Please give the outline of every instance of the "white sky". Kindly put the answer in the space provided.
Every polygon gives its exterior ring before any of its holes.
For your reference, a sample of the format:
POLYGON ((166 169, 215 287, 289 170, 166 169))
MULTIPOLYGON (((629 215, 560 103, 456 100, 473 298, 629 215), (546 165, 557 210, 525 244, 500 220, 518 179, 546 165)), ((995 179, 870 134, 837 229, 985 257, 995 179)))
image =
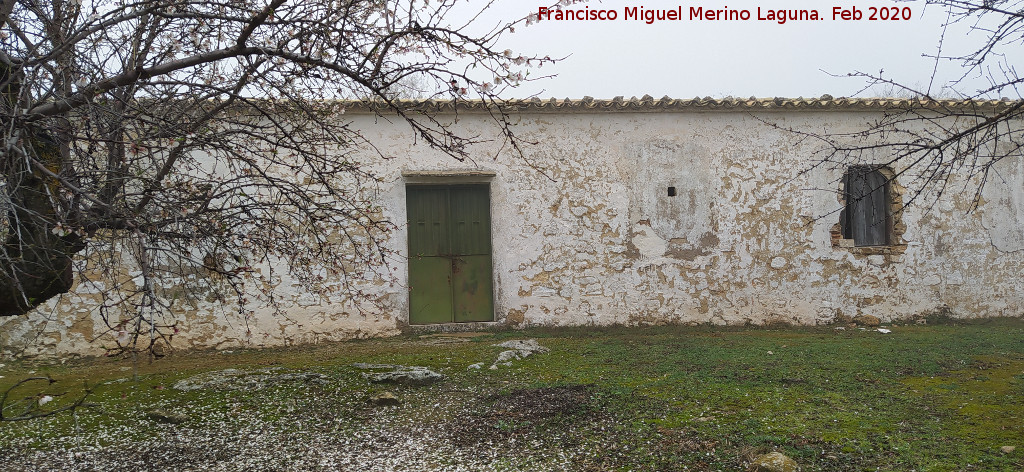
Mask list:
MULTIPOLYGON (((852 96, 865 86, 863 79, 829 76, 859 71, 876 73, 883 68, 885 76, 907 84, 926 87, 936 62, 921 55, 935 53, 946 13, 935 7, 925 9, 924 1, 864 0, 858 2, 795 0, 752 1, 674 0, 596 0, 567 8, 616 9, 619 17, 616 21, 548 21, 518 29, 501 44, 517 53, 533 53, 568 58, 555 65, 532 70, 532 74, 558 74, 554 78, 528 83, 506 95, 510 97, 532 96, 564 98, 631 96, 649 94, 655 97, 691 98, 698 96, 816 97, 826 93, 835 96, 852 96), (643 5, 646 9, 683 7, 684 16, 690 7, 746 9, 751 12, 751 21, 668 21, 651 24, 624 19, 623 8, 643 5), (816 8, 824 20, 780 23, 756 20, 758 5, 762 10, 816 8), (869 7, 911 7, 911 21, 867 21, 869 7), (862 21, 832 21, 832 9, 835 5, 848 8, 854 4, 865 13, 862 21)), ((489 25, 525 16, 555 0, 501 0, 481 21, 489 25)), ((946 34, 945 50, 963 52, 985 38, 980 32, 966 34, 965 26, 946 34)), ((963 74, 958 63, 941 62, 934 92, 946 82, 963 74)), ((988 82, 976 76, 963 87, 968 93, 984 87, 988 82)), ((883 91, 875 89, 859 96, 875 96, 883 91)))

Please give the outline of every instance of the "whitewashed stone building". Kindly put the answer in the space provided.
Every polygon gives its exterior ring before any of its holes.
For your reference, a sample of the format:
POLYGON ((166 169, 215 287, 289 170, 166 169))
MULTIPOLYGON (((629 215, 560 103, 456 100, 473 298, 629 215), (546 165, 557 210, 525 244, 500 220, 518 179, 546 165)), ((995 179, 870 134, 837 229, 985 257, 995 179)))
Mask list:
MULTIPOLYGON (((901 211, 905 197, 915 184, 898 169, 870 166, 887 162, 892 156, 869 155, 855 167, 837 163, 815 167, 822 144, 782 128, 814 133, 858 131, 887 111, 909 105, 907 101, 878 99, 644 99, 530 101, 514 107, 510 120, 525 143, 524 158, 512 155, 481 103, 463 103, 456 111, 450 103, 425 103, 462 132, 492 139, 471 149, 475 159, 461 163, 419 142, 402 120, 387 120, 356 104, 343 116, 391 159, 383 160, 367 154, 367 162, 384 181, 375 194, 387 218, 400 224, 385 244, 398 255, 361 285, 381 303, 369 310, 343 298, 319 298, 289 291, 287 279, 281 282, 287 316, 260 309, 247 321, 208 302, 198 302, 182 314, 185 322, 174 342, 178 348, 281 345, 394 334, 421 324, 448 327, 694 323, 732 324, 781 322, 815 325, 846 316, 873 315, 884 321, 910 319, 938 312, 963 317, 1022 316, 1024 308, 1024 156, 1000 160, 976 210, 970 211, 973 194, 951 191, 901 211), (860 203, 844 201, 845 185, 867 189, 860 203)), ((5 355, 99 354, 104 336, 83 290, 50 302, 29 315, 0 320, 0 338, 5 355)), ((1006 103, 992 102, 975 105, 998 108, 1006 103)))

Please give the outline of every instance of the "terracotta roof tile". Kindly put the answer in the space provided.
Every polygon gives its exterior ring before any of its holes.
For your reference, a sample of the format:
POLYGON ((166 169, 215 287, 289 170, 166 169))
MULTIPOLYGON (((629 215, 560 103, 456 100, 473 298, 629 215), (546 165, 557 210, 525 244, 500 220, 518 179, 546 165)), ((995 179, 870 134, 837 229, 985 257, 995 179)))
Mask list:
MULTIPOLYGON (((667 96, 657 99, 649 95, 626 99, 620 95, 611 99, 597 99, 587 96, 580 99, 512 99, 502 103, 507 111, 540 113, 577 112, 659 112, 732 111, 815 110, 858 110, 871 111, 901 109, 956 109, 975 108, 980 111, 1004 108, 1012 105, 1016 102, 1005 98, 1001 100, 932 100, 897 98, 837 98, 827 95, 817 98, 786 98, 782 97, 766 98, 728 98, 697 97, 690 99, 674 99, 667 96)), ((449 112, 456 109, 461 112, 485 111, 497 103, 478 100, 401 100, 407 109, 440 112, 449 112)), ((352 112, 371 112, 383 108, 382 103, 355 101, 346 105, 346 110, 352 112)))

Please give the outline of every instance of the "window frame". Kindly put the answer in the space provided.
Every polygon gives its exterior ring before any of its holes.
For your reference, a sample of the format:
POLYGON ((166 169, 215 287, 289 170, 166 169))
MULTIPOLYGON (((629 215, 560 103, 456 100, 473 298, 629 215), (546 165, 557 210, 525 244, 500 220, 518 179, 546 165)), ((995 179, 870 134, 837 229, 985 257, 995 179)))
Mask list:
POLYGON ((902 235, 907 231, 906 224, 902 221, 903 203, 903 197, 906 189, 900 185, 895 172, 889 167, 883 164, 868 165, 860 164, 846 166, 841 175, 835 178, 838 188, 835 194, 837 202, 841 207, 837 212, 839 217, 830 230, 831 246, 835 249, 851 253, 858 256, 883 255, 889 261, 890 256, 894 257, 904 253, 908 246, 902 235), (885 203, 886 217, 885 232, 886 240, 884 245, 866 245, 856 246, 854 240, 845 236, 850 236, 850 232, 845 232, 848 225, 848 208, 847 203, 850 199, 847 192, 849 176, 851 169, 855 171, 868 169, 879 172, 885 180, 885 193, 883 197, 885 203))
POLYGON ((853 247, 881 247, 892 246, 895 238, 893 234, 892 179, 882 166, 872 165, 850 165, 844 173, 842 180, 843 184, 842 195, 844 206, 840 218, 840 225, 843 239, 853 240, 853 247), (872 232, 861 228, 869 227, 878 224, 884 225, 881 231, 881 241, 876 241, 874 237, 867 241, 859 240, 857 234, 872 232), (863 179, 865 187, 874 187, 869 189, 859 197, 854 197, 851 193, 852 182, 854 178, 863 179), (867 221, 879 212, 883 213, 885 221, 867 221))

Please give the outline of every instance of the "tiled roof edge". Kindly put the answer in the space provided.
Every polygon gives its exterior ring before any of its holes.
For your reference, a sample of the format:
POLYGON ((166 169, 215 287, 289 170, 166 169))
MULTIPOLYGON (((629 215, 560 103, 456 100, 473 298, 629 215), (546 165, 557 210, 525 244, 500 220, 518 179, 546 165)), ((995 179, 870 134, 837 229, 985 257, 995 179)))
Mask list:
MULTIPOLYGON (((634 97, 627 99, 620 96, 612 99, 596 99, 589 97, 578 99, 512 99, 502 102, 475 100, 400 100, 396 102, 406 111, 442 112, 494 112, 500 107, 506 111, 540 113, 579 112, 670 112, 723 111, 856 110, 872 111, 902 109, 916 109, 955 110, 976 109, 983 112, 1012 106, 1016 102, 1005 98, 1001 100, 956 100, 952 99, 930 100, 911 98, 834 98, 828 94, 818 98, 717 98, 674 99, 666 96, 658 99, 646 95, 640 98, 634 97)), ((345 104, 345 110, 353 112, 376 112, 388 109, 382 102, 362 101, 352 101, 345 104)))

